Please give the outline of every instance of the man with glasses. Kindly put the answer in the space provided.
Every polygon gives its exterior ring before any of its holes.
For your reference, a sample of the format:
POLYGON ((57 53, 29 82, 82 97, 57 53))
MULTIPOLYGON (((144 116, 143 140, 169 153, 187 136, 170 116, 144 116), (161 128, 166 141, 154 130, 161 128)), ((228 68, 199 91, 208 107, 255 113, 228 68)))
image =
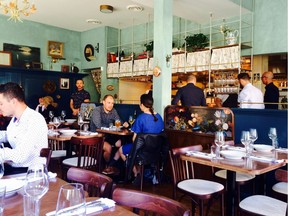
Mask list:
MULTIPOLYGON (((264 102, 265 103, 279 103, 279 89, 274 85, 273 80, 273 73, 269 71, 265 71, 267 72, 264 72, 261 78, 262 78, 262 83, 267 86, 265 86, 264 102)), ((265 104, 265 109, 278 109, 278 104, 265 104)))

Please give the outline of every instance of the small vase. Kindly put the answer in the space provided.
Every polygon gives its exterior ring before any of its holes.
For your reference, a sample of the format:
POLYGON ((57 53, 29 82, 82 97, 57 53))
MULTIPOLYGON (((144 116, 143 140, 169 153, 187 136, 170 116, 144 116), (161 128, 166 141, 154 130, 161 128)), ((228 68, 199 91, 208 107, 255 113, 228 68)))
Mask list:
POLYGON ((225 43, 228 45, 233 45, 237 43, 238 36, 239 34, 238 30, 234 30, 234 31, 227 32, 225 36, 225 43))

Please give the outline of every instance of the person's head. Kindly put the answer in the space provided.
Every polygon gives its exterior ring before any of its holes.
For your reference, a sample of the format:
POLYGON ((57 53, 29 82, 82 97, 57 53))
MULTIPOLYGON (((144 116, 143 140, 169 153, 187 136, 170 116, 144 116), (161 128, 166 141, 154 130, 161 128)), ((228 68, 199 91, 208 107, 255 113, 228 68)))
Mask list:
POLYGON ((78 91, 85 89, 84 88, 84 81, 82 79, 78 79, 76 82, 76 86, 78 91))
POLYGON ((250 83, 250 77, 248 73, 241 73, 239 74, 238 75, 238 79, 241 86, 244 87, 249 83, 250 83))
POLYGON ((269 83, 273 82, 273 77, 274 77, 272 72, 271 71, 267 71, 265 72, 264 72, 261 78, 262 79, 262 83, 266 85, 271 84, 269 83))
POLYGON ((195 85, 197 81, 197 79, 195 75, 189 75, 187 78, 187 83, 193 83, 195 85))
POLYGON ((156 116, 154 114, 154 110, 153 105, 154 101, 152 96, 149 94, 142 94, 140 98, 140 109, 144 112, 147 108, 152 115, 153 115, 154 119, 154 121, 157 121, 158 120, 156 116))
POLYGON ((17 108, 19 107, 19 104, 26 106, 25 101, 25 96, 24 91, 17 83, 9 82, 8 83, 0 85, 0 113, 1 113, 5 116, 14 116, 17 108))
POLYGON ((57 103, 55 103, 53 98, 50 96, 46 96, 41 99, 43 99, 43 103, 46 108, 48 105, 51 105, 55 107, 57 106, 57 103))
POLYGON ((112 95, 108 94, 109 95, 105 95, 102 102, 103 102, 103 107, 105 112, 108 112, 112 110, 114 106, 114 97, 112 95))

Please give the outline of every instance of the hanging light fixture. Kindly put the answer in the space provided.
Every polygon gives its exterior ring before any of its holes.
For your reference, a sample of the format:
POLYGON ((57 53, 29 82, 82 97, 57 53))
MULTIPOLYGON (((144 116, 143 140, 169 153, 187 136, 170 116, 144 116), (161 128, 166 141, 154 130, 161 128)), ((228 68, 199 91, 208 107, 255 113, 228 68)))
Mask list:
POLYGON ((30 0, 24 0, 20 1, 23 3, 18 3, 18 0, 4 1, 6 0, 0 0, 0 9, 2 9, 3 13, 6 14, 10 14, 10 18, 8 20, 18 21, 22 22, 21 18, 20 17, 21 15, 28 16, 34 13, 35 13, 36 9, 34 2, 32 5, 29 1, 30 0))

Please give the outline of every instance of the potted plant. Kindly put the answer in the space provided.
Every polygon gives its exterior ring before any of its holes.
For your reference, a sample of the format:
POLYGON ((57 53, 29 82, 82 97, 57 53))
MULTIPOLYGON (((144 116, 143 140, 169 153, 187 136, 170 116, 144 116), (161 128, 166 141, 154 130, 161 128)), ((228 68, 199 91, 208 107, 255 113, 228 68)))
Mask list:
POLYGON ((153 46, 154 42, 152 41, 149 42, 144 44, 144 45, 146 49, 147 56, 152 57, 153 55, 153 46))
POLYGON ((186 49, 187 51, 191 51, 193 52, 199 49, 202 49, 209 45, 209 41, 208 37, 202 33, 200 33, 196 34, 187 36, 186 35, 185 42, 183 45, 184 48, 186 43, 186 49))

